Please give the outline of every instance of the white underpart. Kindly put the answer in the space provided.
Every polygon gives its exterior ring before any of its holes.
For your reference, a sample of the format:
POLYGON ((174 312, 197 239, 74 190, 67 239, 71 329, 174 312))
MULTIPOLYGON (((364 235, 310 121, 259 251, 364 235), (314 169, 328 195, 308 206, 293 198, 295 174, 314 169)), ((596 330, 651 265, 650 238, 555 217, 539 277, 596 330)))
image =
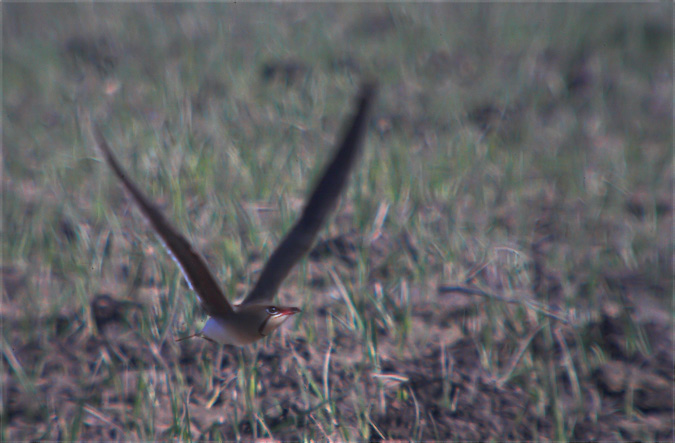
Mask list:
POLYGON ((219 343, 239 346, 243 346, 251 343, 262 337, 258 334, 247 333, 243 328, 237 328, 231 323, 220 321, 213 318, 209 318, 201 332, 205 336, 219 343))

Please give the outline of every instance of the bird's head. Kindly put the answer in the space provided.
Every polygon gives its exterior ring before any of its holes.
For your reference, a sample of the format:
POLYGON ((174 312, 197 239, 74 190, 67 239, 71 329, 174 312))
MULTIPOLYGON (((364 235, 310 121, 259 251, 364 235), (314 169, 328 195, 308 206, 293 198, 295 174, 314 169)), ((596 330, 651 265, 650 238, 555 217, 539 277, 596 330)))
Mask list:
POLYGON ((257 331, 262 338, 268 335, 284 323, 287 319, 302 311, 296 307, 284 307, 271 305, 269 306, 261 306, 259 305, 250 310, 258 324, 258 329, 257 331))

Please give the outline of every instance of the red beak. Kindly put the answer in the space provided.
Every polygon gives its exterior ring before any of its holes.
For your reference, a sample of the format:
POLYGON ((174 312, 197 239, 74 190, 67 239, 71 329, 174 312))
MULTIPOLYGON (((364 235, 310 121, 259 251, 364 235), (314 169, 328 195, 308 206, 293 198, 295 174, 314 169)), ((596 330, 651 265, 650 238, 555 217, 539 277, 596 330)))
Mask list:
POLYGON ((302 311, 300 309, 296 307, 289 307, 287 308, 279 308, 279 315, 288 316, 294 315, 302 311))

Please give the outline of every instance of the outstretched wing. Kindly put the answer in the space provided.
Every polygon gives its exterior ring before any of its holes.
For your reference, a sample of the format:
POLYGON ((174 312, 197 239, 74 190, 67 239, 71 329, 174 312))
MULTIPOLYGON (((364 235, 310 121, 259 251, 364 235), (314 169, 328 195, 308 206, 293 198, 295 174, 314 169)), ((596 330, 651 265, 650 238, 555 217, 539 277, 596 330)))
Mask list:
POLYGON ((273 253, 263 269, 255 286, 242 303, 244 305, 271 302, 281 284, 295 264, 310 250, 319 231, 331 211, 335 206, 348 178, 350 170, 356 159, 364 136, 369 112, 375 93, 375 84, 369 83, 362 85, 357 99, 356 112, 348 126, 337 151, 310 196, 300 218, 273 253))
POLYGON ((182 270, 183 274, 190 285, 200 298, 205 309, 211 316, 222 317, 232 312, 232 308, 226 298, 215 279, 210 272, 203 258, 193 249, 191 244, 172 226, 159 210, 128 177, 113 154, 98 126, 95 125, 91 127, 94 138, 99 149, 115 174, 120 180, 131 195, 141 211, 159 236, 164 245, 182 270))

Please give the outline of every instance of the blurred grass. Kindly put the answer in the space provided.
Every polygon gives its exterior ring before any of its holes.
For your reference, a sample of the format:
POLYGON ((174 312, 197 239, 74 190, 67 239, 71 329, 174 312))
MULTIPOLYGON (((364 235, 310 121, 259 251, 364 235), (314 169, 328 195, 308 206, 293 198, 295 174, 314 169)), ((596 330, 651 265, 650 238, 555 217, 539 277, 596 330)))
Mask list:
POLYGON ((293 440, 395 438, 434 439, 516 439, 655 438, 671 435, 642 424, 629 394, 617 401, 593 381, 604 364, 619 358, 603 332, 596 336, 594 319, 618 319, 627 355, 657 353, 645 325, 662 322, 672 330, 672 183, 672 5, 441 5, 3 4, 3 386, 2 439, 219 439, 268 437, 293 440), (131 176, 152 196, 202 253, 233 298, 242 295, 299 210, 305 192, 324 164, 361 76, 376 76, 381 90, 364 153, 334 220, 321 234, 327 239, 344 236, 354 249, 352 266, 334 257, 303 261, 285 284, 280 297, 303 306, 297 321, 261 344, 240 352, 195 341, 177 347, 172 338, 198 329, 204 318, 176 269, 87 141, 76 117, 80 105, 104 125, 109 140, 131 176), (474 397, 476 412, 466 412, 467 386, 484 386, 469 376, 475 371, 506 383, 499 392, 486 392, 518 407, 518 416, 496 409, 512 427, 480 432, 450 420, 463 418, 479 427, 484 406, 474 397), (472 284, 503 296, 533 298, 576 321, 568 327, 519 305, 480 300, 462 305, 454 296, 436 294, 437 284, 472 284), (114 331, 97 331, 90 303, 98 292, 141 301, 143 309, 126 312, 114 331), (632 428, 615 424, 625 419, 639 423, 632 428), (276 75, 265 81, 264 68, 276 69, 276 75), (424 387, 440 379, 438 393, 424 387))

